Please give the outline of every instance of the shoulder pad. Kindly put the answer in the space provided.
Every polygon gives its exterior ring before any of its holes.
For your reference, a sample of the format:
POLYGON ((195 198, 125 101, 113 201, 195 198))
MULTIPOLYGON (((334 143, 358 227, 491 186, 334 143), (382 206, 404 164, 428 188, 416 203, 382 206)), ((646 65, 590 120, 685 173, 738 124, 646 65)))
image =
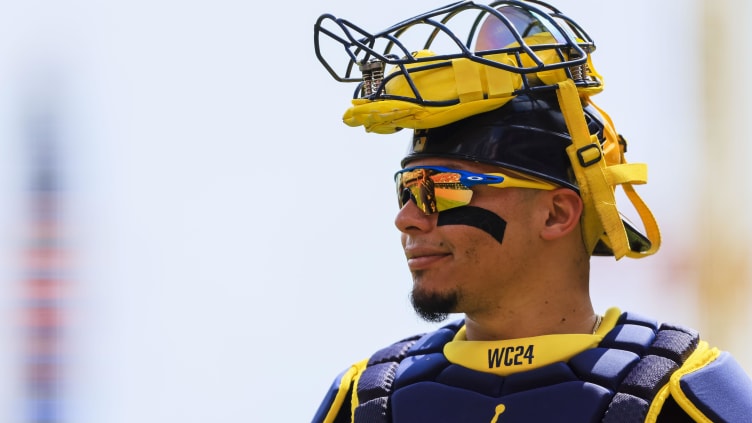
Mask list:
POLYGON ((690 372, 679 371, 677 380, 672 381, 671 394, 680 406, 691 416, 699 421, 719 421, 734 422, 747 421, 752 415, 752 381, 743 369, 728 352, 718 353, 716 349, 716 358, 699 368, 690 372))
POLYGON ((337 376, 328 391, 325 397, 322 401, 311 423, 332 422, 340 412, 342 407, 351 396, 353 383, 360 376, 367 363, 366 359, 352 365, 337 376))
POLYGON ((347 370, 339 374, 335 379, 326 394, 313 418, 312 423, 319 423, 324 422, 328 414, 332 411, 336 413, 341 404, 335 404, 335 400, 340 389, 343 384, 343 380, 347 373, 347 370))

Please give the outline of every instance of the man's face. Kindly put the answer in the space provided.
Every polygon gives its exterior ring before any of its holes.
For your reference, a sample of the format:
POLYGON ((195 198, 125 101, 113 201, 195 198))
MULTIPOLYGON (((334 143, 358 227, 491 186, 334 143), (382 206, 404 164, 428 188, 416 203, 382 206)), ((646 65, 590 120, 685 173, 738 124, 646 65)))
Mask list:
MULTIPOLYGON (((515 188, 497 188, 485 186, 473 187, 473 194, 470 204, 426 216, 412 201, 408 201, 396 216, 395 224, 402 233, 401 239, 413 280, 412 302, 417 312, 428 321, 442 321, 448 313, 460 312, 469 314, 490 312, 525 288, 522 275, 531 270, 526 268, 527 257, 535 252, 535 244, 537 239, 535 201, 538 191, 515 188)), ((442 159, 422 159, 411 162, 409 166, 439 166, 481 173, 501 171, 498 167, 460 160, 442 159)))

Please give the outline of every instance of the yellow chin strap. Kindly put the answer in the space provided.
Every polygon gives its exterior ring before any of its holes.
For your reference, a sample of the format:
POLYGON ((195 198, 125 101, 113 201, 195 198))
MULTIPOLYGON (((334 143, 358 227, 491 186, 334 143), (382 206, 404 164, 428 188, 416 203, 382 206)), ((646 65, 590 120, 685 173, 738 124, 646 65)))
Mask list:
MULTIPOLYGON (((584 204, 584 209, 581 221, 583 236, 587 251, 592 252, 600 239, 612 249, 617 260, 625 256, 638 258, 654 254, 660 247, 660 233, 655 218, 647 206, 634 189, 632 184, 643 184, 647 182, 647 166, 643 164, 626 164, 622 149, 615 149, 609 152, 610 157, 605 154, 596 136, 589 133, 585 120, 581 100, 573 81, 569 80, 558 83, 557 96, 572 142, 566 149, 573 168, 584 204), (652 245, 648 250, 640 252, 632 251, 629 245, 627 234, 622 218, 617 209, 614 191, 615 185, 621 185, 641 219, 652 245)), ((608 116, 599 109, 606 120, 605 135, 607 139, 607 145, 618 146, 618 137, 608 116)), ((595 106, 589 98, 585 100, 595 106)))

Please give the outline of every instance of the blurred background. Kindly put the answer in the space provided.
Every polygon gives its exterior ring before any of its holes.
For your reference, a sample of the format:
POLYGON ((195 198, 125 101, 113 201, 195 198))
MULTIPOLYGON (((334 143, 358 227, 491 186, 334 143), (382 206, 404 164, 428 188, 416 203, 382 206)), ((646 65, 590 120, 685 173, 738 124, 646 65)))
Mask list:
MULTIPOLYGON (((286 422, 309 421, 333 378, 345 366, 402 337, 434 327, 415 318, 407 299, 411 283, 392 220, 397 209, 391 179, 407 146, 409 133, 381 136, 344 126, 340 120, 355 86, 336 83, 314 59, 311 27, 320 13, 333 13, 374 32, 445 3, 435 1, 319 2, 155 1, 32 0, 0 3, 0 397, 0 422, 140 423, 241 421, 286 422)), ((594 259, 592 290, 598 311, 613 306, 700 329, 706 340, 731 352, 752 372, 749 245, 752 190, 745 180, 751 150, 744 131, 750 116, 750 52, 749 3, 742 0, 629 1, 559 0, 554 4, 583 26, 596 42, 595 66, 606 80, 606 90, 595 98, 629 141, 628 161, 650 164, 650 184, 637 189, 656 214, 664 236, 662 252, 645 260, 594 259)))

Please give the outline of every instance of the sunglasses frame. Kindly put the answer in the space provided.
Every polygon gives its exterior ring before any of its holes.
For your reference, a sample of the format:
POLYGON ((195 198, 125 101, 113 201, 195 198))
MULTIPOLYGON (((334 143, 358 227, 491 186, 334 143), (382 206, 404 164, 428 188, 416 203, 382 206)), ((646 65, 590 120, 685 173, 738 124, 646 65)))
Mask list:
MULTIPOLYGON (((394 174, 394 178, 397 185, 398 204, 401 209, 410 199, 427 215, 457 207, 468 205, 472 197, 472 188, 479 185, 483 185, 495 188, 510 188, 514 187, 521 188, 551 190, 561 187, 553 183, 512 176, 508 174, 498 172, 488 173, 479 173, 465 170, 455 169, 439 166, 415 166, 402 169, 394 174), (451 183, 460 185, 470 192, 466 203, 439 208, 435 191, 422 195, 425 199, 418 201, 411 189, 404 184, 402 175, 417 170, 428 170, 437 172, 426 177, 430 178, 441 173, 452 173, 460 175, 459 181, 451 183), (432 203, 432 208, 426 207, 432 203), (408 197, 404 197, 407 190, 408 197)), ((417 184, 421 187, 425 187, 425 184, 417 184)))

